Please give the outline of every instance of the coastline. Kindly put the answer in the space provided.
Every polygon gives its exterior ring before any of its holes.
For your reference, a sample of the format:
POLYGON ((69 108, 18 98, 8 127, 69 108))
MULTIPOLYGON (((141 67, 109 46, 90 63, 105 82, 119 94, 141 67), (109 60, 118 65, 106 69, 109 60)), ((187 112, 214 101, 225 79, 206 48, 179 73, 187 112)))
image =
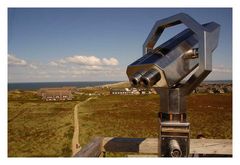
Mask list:
MULTIPOLYGON (((13 91, 19 90, 30 91, 35 91, 41 88, 53 88, 62 87, 73 86, 77 88, 84 89, 89 89, 101 87, 104 88, 112 88, 129 87, 130 85, 128 81, 94 81, 90 82, 43 82, 25 83, 8 83, 8 92, 13 91)), ((200 84, 232 84, 232 80, 218 80, 214 81, 205 81, 200 84)))

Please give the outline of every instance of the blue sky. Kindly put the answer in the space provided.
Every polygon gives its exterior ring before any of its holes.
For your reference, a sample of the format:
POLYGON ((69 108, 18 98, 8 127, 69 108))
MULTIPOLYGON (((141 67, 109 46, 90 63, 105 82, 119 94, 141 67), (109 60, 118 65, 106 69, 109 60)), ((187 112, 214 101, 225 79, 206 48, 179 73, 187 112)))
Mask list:
MULTIPOLYGON (((117 8, 113 9, 99 8, 51 9, 31 8, 27 9, 21 8, 10 8, 8 11, 8 82, 39 82, 62 81, 98 81, 121 80, 128 80, 125 73, 127 65, 131 63, 142 56, 142 46, 152 27, 156 21, 181 12, 187 13, 199 22, 204 23, 215 21, 221 25, 220 39, 218 47, 213 54, 213 72, 208 76, 207 80, 227 80, 232 79, 232 10, 224 8, 215 9, 213 8, 202 9, 196 8, 189 9, 179 8, 153 8, 149 9, 137 8, 131 8, 125 9, 117 8)), ((181 25, 174 28, 170 28, 165 31, 160 40, 159 43, 169 38, 182 30, 185 26, 181 25)))

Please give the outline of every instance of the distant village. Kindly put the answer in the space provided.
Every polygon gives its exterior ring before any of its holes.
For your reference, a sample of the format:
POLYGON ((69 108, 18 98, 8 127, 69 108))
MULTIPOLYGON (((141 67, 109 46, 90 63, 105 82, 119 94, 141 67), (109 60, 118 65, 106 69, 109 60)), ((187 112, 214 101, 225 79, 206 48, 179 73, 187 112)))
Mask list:
POLYGON ((38 91, 38 95, 42 97, 42 100, 49 101, 59 101, 72 100, 73 98, 73 94, 76 90, 78 88, 74 87, 63 87, 59 88, 40 88, 38 91))
POLYGON ((231 83, 221 84, 211 84, 203 83, 199 85, 193 92, 194 93, 210 93, 212 94, 223 93, 221 94, 226 93, 232 93, 232 85, 231 83))
MULTIPOLYGON (((41 100, 50 101, 64 101, 71 100, 74 98, 74 94, 81 95, 95 96, 98 95, 140 95, 157 94, 155 90, 152 88, 149 89, 145 88, 134 88, 130 87, 122 88, 112 88, 109 86, 104 86, 100 87, 94 87, 99 90, 97 92, 93 90, 92 92, 84 92, 79 89, 75 87, 71 87, 51 88, 42 88, 38 90, 38 95, 43 99, 41 100), (102 90, 108 91, 108 92, 104 94, 100 92, 102 90)), ((192 92, 195 93, 204 93, 215 94, 232 93, 232 84, 212 84, 202 83, 192 92)))
POLYGON ((145 88, 113 88, 111 89, 110 90, 110 94, 113 95, 138 95, 153 94, 157 94, 156 91, 152 88, 149 89, 145 88))
MULTIPOLYGON (((195 93, 209 93, 213 94, 222 93, 231 93, 232 91, 232 84, 201 84, 192 92, 195 93)), ((149 94, 157 94, 155 90, 153 88, 149 89, 143 88, 113 88, 115 89, 110 89, 110 94, 125 95, 132 95, 149 94)))

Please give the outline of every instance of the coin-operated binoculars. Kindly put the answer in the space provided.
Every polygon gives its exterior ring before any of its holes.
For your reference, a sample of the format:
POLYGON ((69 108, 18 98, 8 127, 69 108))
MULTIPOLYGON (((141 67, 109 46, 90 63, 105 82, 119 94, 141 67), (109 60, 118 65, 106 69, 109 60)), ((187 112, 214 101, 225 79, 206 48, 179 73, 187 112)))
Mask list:
POLYGON ((217 46, 219 37, 220 25, 214 22, 207 23, 202 25, 197 22, 187 14, 181 13, 176 15, 157 21, 152 29, 143 46, 143 56, 128 66, 127 70, 127 74, 132 86, 137 87, 153 87, 160 95, 160 108, 159 119, 160 123, 159 136, 159 156, 170 157, 186 157, 189 153, 189 146, 190 142, 189 137, 190 124, 187 122, 186 103, 186 96, 190 94, 207 76, 212 71, 212 53, 217 46), (179 24, 185 24, 188 28, 178 34, 166 42, 155 48, 154 46, 164 30, 166 28, 174 26, 179 24), (181 80, 186 79, 185 82, 181 80))

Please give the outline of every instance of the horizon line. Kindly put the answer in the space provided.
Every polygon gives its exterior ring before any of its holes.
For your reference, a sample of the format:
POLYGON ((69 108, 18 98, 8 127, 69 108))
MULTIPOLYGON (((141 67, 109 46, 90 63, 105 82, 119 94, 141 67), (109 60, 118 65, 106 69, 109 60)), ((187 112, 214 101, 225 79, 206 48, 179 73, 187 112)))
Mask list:
MULTIPOLYGON (((110 80, 106 81, 108 80, 104 81, 102 80, 98 81, 94 81, 90 80, 91 81, 34 81, 30 82, 32 81, 28 82, 8 82, 8 84, 15 83, 61 83, 76 82, 128 82, 128 80, 110 80)), ((215 81, 232 81, 232 79, 224 79, 226 80, 222 79, 218 79, 220 80, 205 80, 201 82, 206 82, 210 81, 214 82, 215 81)))

